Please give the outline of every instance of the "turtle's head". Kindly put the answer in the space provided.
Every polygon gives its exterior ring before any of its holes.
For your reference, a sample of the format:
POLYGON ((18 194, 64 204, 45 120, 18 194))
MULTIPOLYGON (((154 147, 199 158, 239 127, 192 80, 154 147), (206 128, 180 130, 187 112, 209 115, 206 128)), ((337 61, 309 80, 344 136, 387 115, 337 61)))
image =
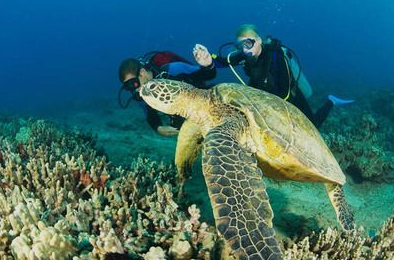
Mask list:
POLYGON ((177 114, 181 114, 181 110, 185 102, 183 101, 185 94, 190 92, 190 90, 194 88, 192 85, 183 82, 171 80, 161 79, 151 80, 141 86, 140 95, 147 104, 153 108, 160 111, 170 115, 177 114))

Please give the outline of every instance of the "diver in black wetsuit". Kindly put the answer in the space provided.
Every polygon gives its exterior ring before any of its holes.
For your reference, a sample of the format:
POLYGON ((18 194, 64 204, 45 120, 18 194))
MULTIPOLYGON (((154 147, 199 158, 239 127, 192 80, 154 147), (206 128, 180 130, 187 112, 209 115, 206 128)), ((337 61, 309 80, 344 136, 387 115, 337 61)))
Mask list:
MULTIPOLYGON (((151 79, 158 78, 164 78, 184 81, 197 87, 206 88, 205 84, 205 80, 213 79, 216 75, 216 70, 212 64, 203 64, 209 66, 203 66, 194 65, 174 53, 167 51, 161 52, 151 52, 146 54, 139 59, 128 59, 123 61, 119 68, 119 79, 123 84, 118 96, 119 104, 123 108, 127 107, 132 99, 143 102, 146 114, 146 118, 149 125, 153 129, 158 133, 164 136, 171 136, 179 133, 179 129, 184 120, 181 116, 170 116, 170 121, 169 125, 164 125, 157 111, 146 104, 140 97, 138 93, 140 86, 151 79), (130 91, 132 95, 125 104, 121 102, 121 95, 124 90, 130 91)), ((195 55, 200 55, 201 50, 195 52, 195 55)))
MULTIPOLYGON (((312 89, 308 81, 302 72, 296 55, 288 48, 282 45, 279 40, 268 38, 263 41, 258 34, 254 25, 246 24, 238 28, 236 46, 237 50, 227 56, 227 58, 208 54, 213 57, 213 64, 217 67, 230 67, 243 84, 243 82, 233 69, 231 65, 237 65, 242 64, 246 74, 249 78, 249 86, 267 91, 280 97, 290 102, 296 106, 318 127, 323 123, 334 105, 340 105, 355 102, 352 100, 343 100, 329 94, 328 98, 321 108, 319 108, 314 114, 306 99, 312 95, 312 89)), ((196 56, 196 61, 203 66, 206 64, 206 53, 203 53, 205 58, 196 56)), ((195 45, 199 48, 206 48, 200 45, 195 45)))

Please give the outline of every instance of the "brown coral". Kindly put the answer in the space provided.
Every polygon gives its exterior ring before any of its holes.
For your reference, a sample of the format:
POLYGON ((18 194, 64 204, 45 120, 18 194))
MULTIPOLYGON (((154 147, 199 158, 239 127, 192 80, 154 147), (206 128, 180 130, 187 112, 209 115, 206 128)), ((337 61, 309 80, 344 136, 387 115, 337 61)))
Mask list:
POLYGON ((92 186, 96 189, 101 189, 105 187, 106 181, 111 177, 107 174, 101 174, 99 178, 97 180, 93 180, 89 172, 88 172, 84 169, 81 171, 75 171, 75 173, 74 174, 77 180, 86 187, 90 186, 92 183, 92 186))

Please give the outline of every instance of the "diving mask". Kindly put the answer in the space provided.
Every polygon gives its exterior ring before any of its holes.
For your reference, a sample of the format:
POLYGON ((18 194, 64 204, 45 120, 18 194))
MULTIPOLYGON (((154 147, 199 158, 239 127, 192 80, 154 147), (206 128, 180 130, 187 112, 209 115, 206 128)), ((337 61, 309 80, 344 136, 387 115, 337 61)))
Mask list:
POLYGON ((142 100, 137 91, 137 89, 139 89, 141 85, 141 83, 138 76, 134 77, 125 81, 120 89, 118 93, 118 102, 121 108, 127 108, 129 105, 132 99, 139 101, 142 100), (127 102, 122 101, 122 93, 124 90, 128 91, 132 94, 131 95, 126 101, 127 102))
POLYGON ((123 84, 122 88, 129 91, 133 92, 141 86, 141 84, 138 76, 131 78, 125 81, 123 84))
POLYGON ((235 43, 235 47, 239 50, 249 50, 253 48, 255 43, 256 43, 256 40, 251 38, 248 38, 240 40, 235 43))

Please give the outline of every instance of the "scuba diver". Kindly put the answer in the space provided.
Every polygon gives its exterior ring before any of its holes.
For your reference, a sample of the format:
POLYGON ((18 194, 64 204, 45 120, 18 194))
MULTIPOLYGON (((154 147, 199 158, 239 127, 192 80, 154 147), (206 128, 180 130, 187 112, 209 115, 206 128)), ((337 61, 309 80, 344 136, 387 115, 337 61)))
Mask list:
POLYGON ((279 40, 269 37, 263 40, 259 35, 255 26, 251 24, 243 24, 238 30, 236 36, 238 40, 234 43, 223 44, 219 50, 219 55, 211 55, 205 47, 199 44, 196 45, 195 51, 200 50, 195 56, 196 62, 203 66, 212 66, 211 63, 218 68, 229 67, 240 81, 242 84, 246 85, 242 79, 233 68, 233 65, 242 65, 245 72, 249 79, 249 86, 267 91, 280 97, 288 101, 300 109, 314 124, 318 129, 324 121, 333 107, 354 102, 354 100, 344 100, 331 95, 328 96, 326 102, 314 114, 307 100, 312 94, 312 89, 308 81, 302 72, 298 58, 294 52, 289 48, 281 44, 279 40), (236 49, 228 54, 227 57, 223 57, 221 53, 223 47, 235 45, 236 49))
MULTIPOLYGON (((213 79, 216 75, 216 70, 213 64, 208 64, 202 63, 207 66, 200 66, 192 64, 187 60, 172 52, 168 51, 161 52, 155 51, 146 54, 137 59, 130 58, 121 62, 119 69, 119 79, 123 84, 118 93, 118 100, 120 107, 127 108, 131 101, 134 100, 141 102, 140 104, 143 105, 146 115, 146 119, 151 128, 163 136, 168 136, 177 135, 184 119, 178 116, 170 116, 169 121, 169 125, 164 125, 157 111, 146 104, 139 95, 141 85, 152 79, 164 78, 184 81, 197 87, 206 88, 205 80, 213 79), (126 91, 131 94, 126 101, 122 101, 122 94, 126 91)), ((201 57, 205 57, 206 53, 200 53, 207 50, 199 50, 193 53, 201 57)))

